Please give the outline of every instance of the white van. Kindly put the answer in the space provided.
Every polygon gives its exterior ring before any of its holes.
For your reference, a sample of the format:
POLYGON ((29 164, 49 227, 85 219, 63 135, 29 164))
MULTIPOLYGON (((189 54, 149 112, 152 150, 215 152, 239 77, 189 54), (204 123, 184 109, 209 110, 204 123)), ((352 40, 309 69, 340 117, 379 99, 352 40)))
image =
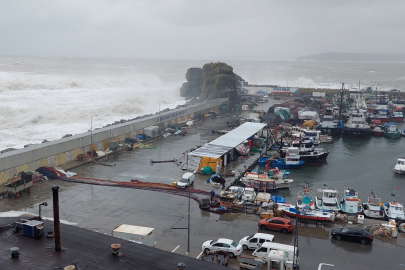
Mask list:
POLYGON ((179 188, 185 188, 194 184, 195 176, 193 173, 187 172, 189 173, 185 173, 179 181, 178 180, 176 186, 179 188))
MULTIPOLYGON (((252 255, 263 258, 267 260, 268 260, 268 256, 270 251, 273 250, 277 250, 285 252, 285 255, 288 260, 292 261, 293 259, 294 250, 294 246, 270 242, 264 242, 259 248, 254 251, 252 255)), ((298 267, 300 261, 299 256, 299 251, 297 248, 296 253, 296 264, 298 267)))
POLYGON ((266 242, 273 242, 276 240, 275 239, 274 235, 270 234, 260 233, 255 233, 254 235, 243 237, 239 242, 242 246, 244 250, 249 249, 256 249, 266 242))

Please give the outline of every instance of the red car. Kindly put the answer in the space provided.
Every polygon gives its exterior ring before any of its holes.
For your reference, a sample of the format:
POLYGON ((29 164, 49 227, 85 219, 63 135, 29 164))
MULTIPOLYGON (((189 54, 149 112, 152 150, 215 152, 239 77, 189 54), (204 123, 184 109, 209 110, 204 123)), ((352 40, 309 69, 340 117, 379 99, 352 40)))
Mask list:
POLYGON ((258 226, 263 230, 274 230, 279 231, 285 234, 290 232, 293 231, 294 227, 293 220, 284 218, 276 217, 272 217, 274 218, 266 219, 262 219, 258 222, 258 226))

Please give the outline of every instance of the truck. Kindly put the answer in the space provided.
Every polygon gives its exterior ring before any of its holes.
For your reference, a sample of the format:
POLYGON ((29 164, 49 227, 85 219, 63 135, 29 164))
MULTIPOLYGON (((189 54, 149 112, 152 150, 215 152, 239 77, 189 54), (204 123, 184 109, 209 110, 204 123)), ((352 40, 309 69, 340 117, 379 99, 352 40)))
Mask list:
POLYGON ((131 225, 125 224, 123 224, 113 229, 112 234, 113 237, 121 238, 124 239, 137 242, 145 245, 153 247, 154 245, 154 228, 138 226, 131 225))
POLYGON ((293 262, 288 260, 288 257, 285 256, 285 252, 284 251, 276 250, 271 250, 268 255, 267 260, 267 270, 293 270, 293 262))

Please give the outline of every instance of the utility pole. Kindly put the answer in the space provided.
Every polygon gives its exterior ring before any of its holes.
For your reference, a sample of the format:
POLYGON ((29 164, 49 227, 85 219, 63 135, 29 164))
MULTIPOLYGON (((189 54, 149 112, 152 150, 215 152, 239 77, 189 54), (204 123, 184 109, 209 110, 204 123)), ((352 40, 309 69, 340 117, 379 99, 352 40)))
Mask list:
POLYGON ((297 261, 296 259, 298 251, 298 230, 299 214, 299 210, 298 206, 295 207, 296 213, 295 223, 294 238, 294 246, 293 263, 293 269, 295 269, 297 265, 297 261))
POLYGON ((188 195, 188 228, 187 226, 188 231, 188 235, 187 252, 188 257, 190 254, 190 192, 191 182, 189 178, 190 183, 189 181, 189 183, 188 192, 189 190, 188 195))
POLYGON ((91 116, 91 148, 90 146, 91 150, 90 148, 91 154, 91 161, 94 162, 93 157, 93 133, 92 122, 92 118, 99 115, 96 115, 98 114, 91 116))

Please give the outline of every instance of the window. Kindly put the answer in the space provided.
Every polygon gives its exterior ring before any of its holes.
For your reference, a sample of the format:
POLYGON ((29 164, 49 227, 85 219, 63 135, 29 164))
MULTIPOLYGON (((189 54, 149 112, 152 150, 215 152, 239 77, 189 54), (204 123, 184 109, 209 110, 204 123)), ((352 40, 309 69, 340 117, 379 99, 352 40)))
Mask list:
POLYGON ((237 244, 234 240, 231 244, 233 247, 237 247, 238 246, 238 242, 237 244))
POLYGON ((222 243, 216 243, 212 246, 218 247, 222 247, 222 243))
POLYGON ((222 244, 222 247, 229 248, 231 246, 227 244, 222 244))
POLYGON ((247 240, 249 240, 255 235, 252 235, 248 237, 247 240))
POLYGON ((260 252, 266 252, 267 254, 267 248, 266 247, 262 247, 257 251, 260 252))
POLYGON ((265 239, 260 239, 259 242, 261 244, 263 244, 265 241, 265 239))
POLYGON ((257 243, 257 238, 254 238, 249 241, 251 243, 257 243))

